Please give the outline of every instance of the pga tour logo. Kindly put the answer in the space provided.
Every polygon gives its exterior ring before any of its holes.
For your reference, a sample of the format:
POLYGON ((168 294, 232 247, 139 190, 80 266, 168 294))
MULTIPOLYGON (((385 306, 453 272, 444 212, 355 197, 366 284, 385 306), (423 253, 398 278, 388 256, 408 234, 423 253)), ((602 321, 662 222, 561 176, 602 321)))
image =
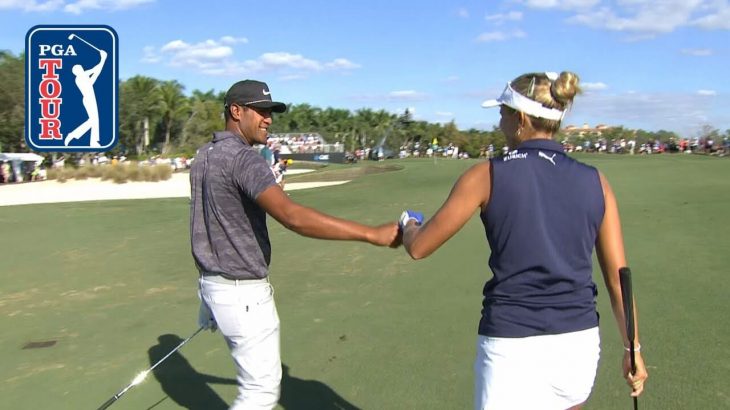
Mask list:
POLYGON ((118 36, 111 27, 100 25, 39 25, 30 29, 26 36, 26 130, 25 137, 28 147, 37 151, 92 151, 101 152, 110 150, 118 142, 118 36))

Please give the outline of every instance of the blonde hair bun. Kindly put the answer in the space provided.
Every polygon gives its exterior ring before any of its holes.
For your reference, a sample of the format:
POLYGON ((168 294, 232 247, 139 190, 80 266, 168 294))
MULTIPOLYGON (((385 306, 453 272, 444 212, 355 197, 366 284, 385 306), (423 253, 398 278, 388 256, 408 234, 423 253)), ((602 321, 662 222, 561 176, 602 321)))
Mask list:
POLYGON ((562 71, 559 76, 552 84, 550 88, 550 93, 555 100, 564 107, 571 105, 575 96, 581 92, 579 85, 580 80, 577 74, 566 71, 562 71))

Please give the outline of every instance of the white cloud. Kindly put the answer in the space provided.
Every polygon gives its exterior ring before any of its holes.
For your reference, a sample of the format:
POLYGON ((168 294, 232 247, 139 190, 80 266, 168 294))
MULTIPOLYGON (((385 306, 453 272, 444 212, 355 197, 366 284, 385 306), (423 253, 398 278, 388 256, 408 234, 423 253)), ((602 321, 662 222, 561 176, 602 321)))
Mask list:
POLYGON ((436 116, 443 117, 453 118, 454 116, 455 115, 451 112, 436 111, 435 114, 436 116))
POLYGON ((717 94, 718 93, 714 90, 709 90, 701 89, 697 91, 697 94, 703 96, 716 96, 717 94))
POLYGON ((689 93, 659 93, 625 92, 616 94, 606 93, 588 93, 578 96, 566 123, 586 121, 584 119, 596 119, 590 122, 603 123, 609 125, 623 125, 629 128, 641 128, 647 130, 673 130, 686 135, 704 124, 718 124, 720 128, 724 128, 723 124, 730 124, 730 98, 720 95, 710 98, 697 92, 689 93))
POLYGON ((147 63, 156 63, 160 61, 161 60, 160 55, 160 54, 155 51, 155 47, 153 46, 145 46, 143 49, 143 57, 141 61, 147 63))
POLYGON ((706 56, 710 56, 714 54, 713 50, 711 49, 702 48, 698 49, 683 49, 679 52, 686 55, 702 57, 706 56))
MULTIPOLYGON (((555 8, 567 10, 586 9, 590 8, 598 4, 601 0, 524 0, 522 1, 527 7, 545 9, 555 8)), ((640 0, 623 0, 626 1, 642 1, 640 0)))
POLYGON ((114 11, 119 10, 123 10, 133 8, 142 4, 153 2, 154 0, 77 0, 79 1, 67 3, 64 7, 64 11, 73 14, 80 14, 87 10, 110 10, 114 11))
POLYGON ((154 2, 157 0, 102 0, 102 3, 106 4, 110 4, 114 6, 114 8, 119 9, 126 9, 135 7, 142 4, 154 2))
POLYGON ((496 24, 500 24, 506 21, 518 21, 523 19, 523 13, 518 11, 510 11, 504 15, 503 13, 488 15, 485 16, 485 20, 492 22, 496 24))
POLYGON ((393 91, 388 94, 387 99, 395 101, 421 101, 426 99, 429 97, 424 93, 418 92, 414 90, 401 90, 399 91, 393 91))
POLYGON ((233 45, 247 43, 247 39, 242 37, 224 36, 217 40, 210 39, 196 43, 189 43, 180 39, 171 41, 158 48, 148 46, 143 49, 142 62, 151 63, 159 63, 163 62, 170 66, 186 68, 208 75, 223 76, 235 76, 250 75, 265 72, 275 73, 282 79, 287 81, 305 78, 308 73, 328 71, 346 71, 359 68, 359 65, 345 58, 337 58, 328 62, 322 62, 308 58, 300 54, 284 52, 270 52, 262 54, 257 58, 240 61, 235 59, 233 45))
POLYGON ((475 40, 478 42, 487 42, 504 41, 513 38, 522 38, 526 37, 526 33, 520 30, 515 30, 510 32, 499 31, 487 32, 480 34, 475 40))
POLYGON ((26 9, 26 11, 30 11, 41 12, 51 11, 55 10, 63 4, 63 0, 50 0, 42 3, 37 3, 34 1, 29 2, 30 4, 26 9))
POLYGON ((593 91, 604 90, 608 88, 607 84, 606 84, 602 82, 582 82, 581 84, 580 82, 580 87, 585 91, 593 91))
POLYGON ((73 14, 80 14, 88 10, 100 10, 113 11, 130 9, 146 3, 150 3, 157 0, 79 0, 75 1, 55 0, 42 1, 32 0, 0 0, 0 10, 7 9, 16 9, 28 12, 44 12, 53 11, 61 9, 65 12, 73 14))
POLYGON ((35 0, 0 0, 0 10, 7 10, 18 9, 27 12, 43 12, 56 10, 65 4, 63 0, 52 0, 39 2, 35 0))
POLYGON ((182 40, 174 40, 169 42, 159 49, 160 53, 156 54, 148 47, 145 48, 145 62, 163 57, 172 66, 189 66, 194 67, 207 68, 219 61, 233 55, 233 49, 214 40, 208 40, 194 44, 189 44, 182 40))
MULTIPOLYGON (((730 2, 726 0, 617 0, 612 3, 601 3, 606 5, 592 7, 577 9, 577 13, 566 19, 571 23, 583 25, 594 28, 622 32, 643 33, 628 38, 633 41, 653 38, 655 34, 668 33, 678 28, 688 26, 695 26, 709 30, 724 29, 730 29, 730 2)), ((536 7, 533 3, 551 4, 550 8, 564 6, 568 2, 528 0, 526 5, 536 7)), ((584 5, 589 5, 590 1, 584 1, 584 5)), ((560 7, 566 9, 571 7, 560 7)))
POLYGON ((287 75, 284 75, 277 78, 281 81, 289 81, 302 80, 307 78, 307 76, 300 74, 291 74, 287 75))
POLYGON ((456 13, 458 17, 463 18, 469 18, 469 13, 467 9, 462 7, 462 8, 457 9, 456 13))
POLYGON ((503 41, 507 39, 507 35, 504 33, 500 31, 495 31, 497 32, 486 32, 479 35, 476 39, 477 42, 486 42, 499 41, 503 41))
POLYGON ((244 43, 248 43, 248 39, 243 37, 223 36, 220 40, 221 43, 233 45, 234 44, 244 43))
POLYGON ((604 7, 594 11, 578 14, 568 20, 572 22, 596 28, 603 28, 614 31, 646 32, 653 33, 668 33, 679 27, 687 24, 692 13, 700 4, 702 0, 669 0, 660 2, 654 1, 642 1, 628 9, 629 16, 625 17, 617 14, 614 10, 604 7))
POLYGON ((284 67, 288 67, 305 70, 316 71, 322 70, 322 64, 314 60, 306 58, 299 54, 295 54, 284 52, 271 52, 269 53, 265 53, 260 56, 258 61, 265 66, 273 68, 284 67))
POLYGON ((324 64, 324 67, 330 69, 343 69, 347 70, 354 69, 362 67, 361 66, 352 62, 347 59, 343 58, 337 58, 332 61, 324 64))
MULTIPOLYGON (((390 102, 401 103, 405 104, 428 100, 431 97, 427 94, 413 90, 396 90, 384 94, 382 93, 378 94, 374 93, 368 94, 354 94, 349 96, 348 98, 353 101, 369 103, 374 103, 382 105, 384 101, 390 102)), ((393 110, 392 112, 399 115, 403 114, 405 109, 408 109, 411 114, 415 113, 415 108, 411 107, 400 107, 393 110)))
POLYGON ((452 75, 447 77, 442 81, 449 82, 456 82, 460 80, 460 77, 456 75, 452 75))
POLYGON ((716 1, 716 5, 711 13, 696 19, 692 21, 692 24, 701 28, 709 30, 721 29, 730 30, 730 3, 726 0, 716 1))
POLYGON ((80 14, 84 11, 90 9, 100 9, 101 7, 100 2, 96 0, 80 0, 73 3, 69 3, 65 5, 63 11, 74 14, 80 14))

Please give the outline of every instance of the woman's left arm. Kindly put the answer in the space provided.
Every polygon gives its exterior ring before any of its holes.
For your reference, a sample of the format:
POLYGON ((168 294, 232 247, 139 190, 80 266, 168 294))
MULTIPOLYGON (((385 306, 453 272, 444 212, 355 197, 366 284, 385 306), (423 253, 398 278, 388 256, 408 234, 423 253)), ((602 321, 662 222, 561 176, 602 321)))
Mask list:
POLYGON ((488 203, 491 190, 491 165, 488 161, 474 166, 461 175, 450 192, 449 196, 432 218, 420 227, 413 220, 403 227, 403 245, 410 256, 414 259, 425 258, 431 254, 463 227, 473 214, 475 209, 481 208, 488 203))

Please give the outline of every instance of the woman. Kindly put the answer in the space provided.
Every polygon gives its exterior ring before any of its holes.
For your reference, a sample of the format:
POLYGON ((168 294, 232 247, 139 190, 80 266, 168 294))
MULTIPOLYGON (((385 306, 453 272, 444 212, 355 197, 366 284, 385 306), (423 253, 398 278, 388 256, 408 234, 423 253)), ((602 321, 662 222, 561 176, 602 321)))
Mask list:
MULTIPOLYGON (((475 409, 580 409, 592 390, 599 356, 598 316, 595 305, 596 287, 592 280, 592 252, 595 245, 614 314, 627 351, 628 347, 618 270, 626 264, 616 199, 608 182, 596 169, 567 157, 560 144, 552 140, 579 89, 577 76, 571 72, 525 74, 508 83, 500 98, 484 102, 483 107, 500 106, 500 126, 512 150, 502 157, 473 166, 459 178, 446 201, 430 220, 421 226, 422 215, 408 210, 400 217, 405 249, 413 259, 426 258, 462 228, 478 207, 491 250, 489 264, 494 277, 485 284, 475 366, 475 409)), ((629 351, 623 355, 623 372, 634 396, 641 395, 647 375, 636 331, 636 374, 630 375, 629 351)))

